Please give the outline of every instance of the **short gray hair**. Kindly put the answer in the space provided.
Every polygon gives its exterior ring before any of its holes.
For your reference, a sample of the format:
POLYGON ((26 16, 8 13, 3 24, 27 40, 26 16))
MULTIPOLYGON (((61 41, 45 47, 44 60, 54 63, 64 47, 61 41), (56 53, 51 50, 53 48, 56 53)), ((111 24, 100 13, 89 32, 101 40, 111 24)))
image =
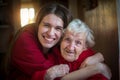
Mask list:
POLYGON ((86 35, 86 46, 89 47, 93 47, 95 44, 93 33, 93 32, 88 26, 88 25, 83 22, 79 19, 75 19, 71 21, 65 30, 65 32, 68 31, 73 32, 73 34, 84 32, 86 35))

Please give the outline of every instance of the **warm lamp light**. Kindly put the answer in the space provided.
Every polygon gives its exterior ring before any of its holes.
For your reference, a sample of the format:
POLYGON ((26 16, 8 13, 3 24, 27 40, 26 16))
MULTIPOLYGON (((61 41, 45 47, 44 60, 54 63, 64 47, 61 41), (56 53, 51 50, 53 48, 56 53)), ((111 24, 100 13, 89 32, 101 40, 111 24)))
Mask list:
POLYGON ((35 12, 34 8, 21 8, 20 12, 21 20, 21 25, 22 27, 30 23, 33 23, 34 22, 35 12))

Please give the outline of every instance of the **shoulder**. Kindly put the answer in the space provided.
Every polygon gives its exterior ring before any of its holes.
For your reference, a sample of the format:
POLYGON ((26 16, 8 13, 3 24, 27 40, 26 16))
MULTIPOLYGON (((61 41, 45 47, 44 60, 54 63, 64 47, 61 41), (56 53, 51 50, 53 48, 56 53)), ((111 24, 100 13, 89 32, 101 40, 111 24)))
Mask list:
POLYGON ((36 32, 37 34, 37 32, 35 28, 35 25, 34 24, 30 24, 28 25, 27 25, 22 28, 18 30, 14 38, 16 41, 18 39, 25 40, 29 38, 30 39, 37 38, 36 34, 37 36, 36 32))
POLYGON ((94 55, 95 53, 93 49, 89 48, 87 49, 86 50, 81 53, 83 54, 94 55))
POLYGON ((90 56, 94 55, 96 53, 90 48, 84 51, 80 54, 79 59, 83 59, 83 60, 90 56))
POLYGON ((19 34, 35 34, 37 31, 35 24, 33 23, 34 24, 29 24, 25 26, 19 30, 19 34))
POLYGON ((19 30, 16 34, 16 35, 13 40, 13 45, 18 46, 28 47, 32 47, 39 48, 38 44, 39 46, 40 44, 38 41, 38 40, 35 27, 34 24, 29 24, 31 25, 27 25, 19 30))

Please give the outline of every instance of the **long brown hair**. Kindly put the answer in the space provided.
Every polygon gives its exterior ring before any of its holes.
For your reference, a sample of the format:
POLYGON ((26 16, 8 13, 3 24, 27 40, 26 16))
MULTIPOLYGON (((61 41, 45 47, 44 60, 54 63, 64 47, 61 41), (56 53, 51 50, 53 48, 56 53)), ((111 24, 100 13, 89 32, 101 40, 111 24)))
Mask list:
POLYGON ((41 21, 46 15, 50 14, 54 14, 62 19, 64 23, 64 29, 73 18, 71 12, 64 6, 58 3, 54 2, 50 3, 49 3, 41 7, 36 17, 36 21, 34 22, 38 25, 35 26, 39 26, 39 25, 41 21))

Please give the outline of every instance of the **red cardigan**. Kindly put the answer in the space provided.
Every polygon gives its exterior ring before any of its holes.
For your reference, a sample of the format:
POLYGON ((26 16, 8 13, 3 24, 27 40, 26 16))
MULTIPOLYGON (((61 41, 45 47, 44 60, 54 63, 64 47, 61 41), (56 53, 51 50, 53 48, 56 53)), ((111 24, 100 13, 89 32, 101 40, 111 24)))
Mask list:
MULTIPOLYGON (((88 57, 94 55, 94 51, 90 49, 87 50, 82 52, 77 60, 73 62, 69 62, 67 61, 61 56, 60 51, 60 49, 59 51, 58 48, 54 49, 54 52, 56 56, 56 59, 59 59, 55 61, 57 61, 56 64, 62 64, 60 63, 64 64, 68 64, 70 68, 70 72, 77 70, 78 70, 82 62, 88 57)), ((106 77, 101 74, 97 74, 95 75, 90 77, 86 80, 108 80, 106 77)), ((59 80, 59 78, 56 79, 59 80)))
POLYGON ((44 53, 41 50, 41 46, 37 38, 35 26, 34 28, 34 25, 29 25, 27 26, 18 33, 20 34, 18 34, 14 44, 12 48, 11 55, 11 70, 9 80, 13 80, 17 79, 18 80, 45 80, 43 79, 47 69, 52 66, 54 65, 54 63, 52 59, 53 58, 49 56, 50 54, 49 55, 48 53, 48 57, 42 54, 44 53))

